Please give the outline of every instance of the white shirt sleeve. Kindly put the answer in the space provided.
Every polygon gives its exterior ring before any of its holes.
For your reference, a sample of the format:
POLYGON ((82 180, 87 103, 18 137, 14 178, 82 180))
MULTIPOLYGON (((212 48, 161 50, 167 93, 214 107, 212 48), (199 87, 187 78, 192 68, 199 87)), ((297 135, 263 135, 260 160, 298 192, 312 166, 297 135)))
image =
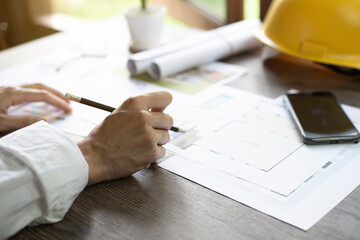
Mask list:
POLYGON ((81 152, 76 143, 69 138, 61 131, 42 121, 25 128, 19 130, 0 139, 0 239, 6 238, 14 234, 26 226, 47 223, 53 223, 61 220, 69 209, 75 199, 88 183, 88 166, 81 152))

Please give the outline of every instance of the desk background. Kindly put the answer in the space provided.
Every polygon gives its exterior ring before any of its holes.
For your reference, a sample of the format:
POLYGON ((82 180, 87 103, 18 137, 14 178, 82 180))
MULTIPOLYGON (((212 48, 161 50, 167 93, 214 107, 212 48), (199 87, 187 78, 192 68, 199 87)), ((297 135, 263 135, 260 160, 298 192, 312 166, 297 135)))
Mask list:
MULTIPOLYGON (((125 179, 99 184, 86 188, 76 200, 64 219, 59 223, 24 229, 10 239, 360 239, 360 186, 356 189, 307 232, 298 229, 239 203, 156 166, 141 171, 125 179)), ((249 74, 230 84, 231 86, 270 97, 277 97, 290 89, 309 90, 328 90, 333 92, 342 103, 360 107, 360 77, 351 77, 337 74, 310 62, 286 56, 282 56, 263 62, 260 57, 260 49, 227 59, 225 61, 247 67, 249 74)), ((88 29, 72 33, 59 33, 7 50, 0 52, 0 70, 46 54, 58 46, 70 46, 88 39, 101 40, 111 45, 112 54, 128 56, 129 37, 123 18, 117 17, 96 24, 88 29)), ((168 39, 177 39, 197 34, 198 31, 190 29, 180 29, 174 26, 166 26, 168 39)))

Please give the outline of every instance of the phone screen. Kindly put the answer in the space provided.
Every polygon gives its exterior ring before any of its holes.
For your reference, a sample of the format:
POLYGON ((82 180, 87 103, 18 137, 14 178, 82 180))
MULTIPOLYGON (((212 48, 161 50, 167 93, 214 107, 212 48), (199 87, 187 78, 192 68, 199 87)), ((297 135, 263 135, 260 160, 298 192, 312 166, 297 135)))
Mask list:
POLYGON ((320 140, 322 139, 331 143, 347 141, 351 141, 359 137, 359 133, 345 113, 332 93, 326 92, 313 92, 311 93, 300 93, 288 94, 286 95, 289 109, 297 125, 305 140, 320 140))

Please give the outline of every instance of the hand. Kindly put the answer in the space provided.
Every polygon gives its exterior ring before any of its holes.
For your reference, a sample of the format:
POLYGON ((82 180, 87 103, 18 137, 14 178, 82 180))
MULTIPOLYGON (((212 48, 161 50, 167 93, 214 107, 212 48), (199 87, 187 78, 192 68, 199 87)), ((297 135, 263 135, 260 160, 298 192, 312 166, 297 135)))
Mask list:
POLYGON ((45 85, 37 83, 39 84, 31 84, 23 85, 16 87, 10 86, 6 86, 0 87, 0 132, 4 132, 16 130, 21 128, 32 124, 40 120, 46 120, 39 116, 13 116, 7 115, 7 110, 12 106, 28 102, 37 102, 42 101, 62 109, 66 112, 71 112, 68 100, 59 92, 45 85))
POLYGON ((89 176, 88 185, 94 184, 100 182, 126 177, 142 169, 147 168, 156 160, 164 156, 166 150, 162 145, 166 144, 170 139, 169 130, 173 122, 172 118, 167 114, 162 111, 169 105, 172 100, 172 96, 166 92, 155 92, 127 99, 123 104, 112 113, 83 140, 78 143, 78 145, 89 165, 89 176))

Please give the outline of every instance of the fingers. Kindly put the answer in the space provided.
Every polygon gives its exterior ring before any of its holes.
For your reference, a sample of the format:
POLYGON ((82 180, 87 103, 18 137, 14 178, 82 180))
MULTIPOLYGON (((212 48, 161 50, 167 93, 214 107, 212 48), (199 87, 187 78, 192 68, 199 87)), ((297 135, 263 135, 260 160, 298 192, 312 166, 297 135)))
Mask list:
POLYGON ((146 99, 148 104, 146 105, 147 109, 150 109, 155 112, 162 112, 172 101, 172 96, 170 93, 163 91, 159 91, 161 92, 153 92, 146 95, 147 99, 146 99))
POLYGON ((159 146, 158 149, 158 156, 156 160, 157 160, 164 157, 166 153, 166 149, 162 146, 159 146))
POLYGON ((166 148, 160 145, 158 146, 157 146, 147 153, 148 157, 145 159, 144 160, 140 166, 139 164, 139 170, 146 168, 147 168, 153 163, 157 160, 164 157, 166 153, 166 148))
POLYGON ((146 125, 151 128, 151 130, 157 135, 154 139, 157 144, 158 145, 162 145, 167 143, 170 139, 170 135, 168 131, 171 127, 173 123, 173 120, 171 116, 167 114, 159 112, 150 112, 143 110, 141 110, 137 118, 141 123, 146 125))
POLYGON ((0 114, 0 132, 16 130, 30 125, 44 119, 38 116, 13 116, 2 114, 0 114))
POLYGON ((65 98, 64 94, 46 85, 39 83, 36 83, 32 84, 25 84, 20 86, 23 88, 30 88, 34 89, 45 90, 53 94, 61 99, 65 100, 66 102, 70 102, 70 100, 66 98, 65 98))
POLYGON ((120 109, 134 109, 151 110, 155 112, 161 112, 170 104, 172 100, 172 96, 170 93, 163 91, 157 91, 159 92, 154 92, 129 98, 120 106, 120 109))
POLYGON ((130 98, 125 101, 116 111, 128 110, 137 111, 140 109, 138 117, 142 122, 154 129, 157 135, 156 140, 158 145, 166 144, 170 140, 170 136, 168 131, 171 127, 173 123, 173 118, 169 115, 161 112, 172 102, 172 97, 170 93, 163 91, 158 91, 160 92, 155 92, 130 98), (150 108, 152 111, 148 111, 150 108))
POLYGON ((10 104, 13 105, 19 104, 27 102, 37 102, 42 101, 57 107, 64 110, 66 113, 71 112, 71 108, 67 101, 62 98, 64 97, 60 97, 45 89, 24 88, 20 87, 21 88, 15 88, 14 92, 9 96, 11 101, 10 104))
POLYGON ((173 124, 173 120, 171 116, 167 114, 159 112, 148 112, 148 117, 147 122, 152 128, 156 129, 169 130, 173 124))
POLYGON ((156 130, 157 142, 157 144, 160 148, 160 146, 165 144, 168 143, 170 139, 170 135, 168 131, 160 130, 156 130))

